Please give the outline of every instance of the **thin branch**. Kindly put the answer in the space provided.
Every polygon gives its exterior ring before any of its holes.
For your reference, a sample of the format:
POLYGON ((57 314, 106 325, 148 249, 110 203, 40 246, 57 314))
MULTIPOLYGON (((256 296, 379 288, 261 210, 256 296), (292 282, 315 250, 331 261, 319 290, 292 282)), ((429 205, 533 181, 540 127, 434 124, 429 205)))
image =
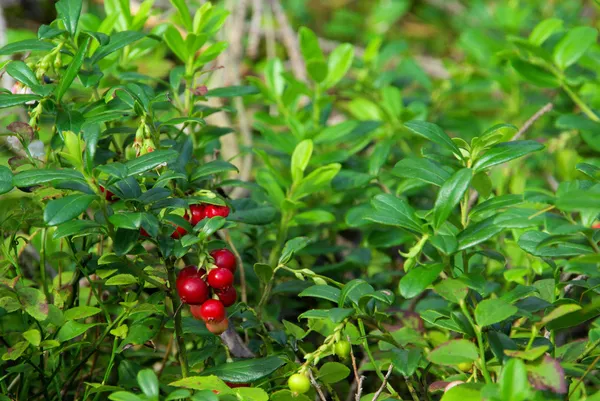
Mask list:
POLYGON ((261 33, 260 31, 263 14, 263 0, 252 0, 252 16, 248 36, 248 40, 247 53, 250 58, 254 58, 257 56, 261 33))
POLYGON ((386 374, 383 381, 381 386, 374 395, 372 399, 372 401, 376 401, 386 387, 389 377, 390 377, 393 370, 393 364, 390 364, 390 365, 386 374))
POLYGON ((530 117, 512 139, 513 141, 519 139, 537 120, 546 113, 553 109, 553 103, 548 103, 541 108, 531 117, 530 117))
POLYGON ((243 265, 243 261, 239 253, 232 240, 228 230, 224 229, 223 231, 226 242, 231 249, 235 256, 238 265, 238 269, 240 273, 241 289, 241 298, 242 302, 247 303, 247 286, 246 281, 245 270, 243 265))
POLYGON ((320 386, 315 379, 311 370, 309 368, 308 373, 309 377, 311 382, 313 386, 316 390, 318 395, 321 400, 322 401, 327 401, 326 397, 325 396, 322 391, 320 386))
POLYGON ((225 332, 220 335, 221 339, 225 345, 229 348, 231 354, 237 358, 250 358, 255 357, 253 353, 243 341, 230 323, 228 327, 225 332))
MULTIPOLYGON (((356 362, 356 359, 351 346, 350 348, 350 352, 352 365, 355 378, 353 385, 356 389, 355 401, 360 401, 361 396, 363 389, 362 385, 365 378, 364 376, 360 375, 356 362)), ((350 343, 350 336, 347 336, 347 339, 350 343)))
POLYGON ((301 55, 298 41, 284 10, 279 0, 271 0, 272 8, 279 27, 279 32, 281 35, 284 45, 286 48, 290 62, 291 68, 294 75, 299 81, 306 81, 306 74, 303 60, 301 55))

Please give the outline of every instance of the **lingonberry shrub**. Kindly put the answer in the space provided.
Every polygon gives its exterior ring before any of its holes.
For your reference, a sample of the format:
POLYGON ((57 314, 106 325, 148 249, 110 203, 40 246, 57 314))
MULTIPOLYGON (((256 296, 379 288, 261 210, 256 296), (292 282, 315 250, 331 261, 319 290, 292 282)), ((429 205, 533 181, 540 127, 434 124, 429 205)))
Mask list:
POLYGON ((600 240, 599 65, 595 8, 582 2, 426 2, 384 1, 326 3, 335 12, 311 12, 316 3, 265 1, 212 3, 175 0, 160 2, 59 0, 56 21, 40 27, 36 36, 13 41, 0 49, 2 74, 17 84, 0 93, 1 120, 9 153, 0 169, 2 253, 0 291, 0 388, 3 399, 40 400, 236 399, 253 401, 362 400, 593 400, 598 398, 600 240), (356 44, 327 41, 317 35, 330 35, 356 44))

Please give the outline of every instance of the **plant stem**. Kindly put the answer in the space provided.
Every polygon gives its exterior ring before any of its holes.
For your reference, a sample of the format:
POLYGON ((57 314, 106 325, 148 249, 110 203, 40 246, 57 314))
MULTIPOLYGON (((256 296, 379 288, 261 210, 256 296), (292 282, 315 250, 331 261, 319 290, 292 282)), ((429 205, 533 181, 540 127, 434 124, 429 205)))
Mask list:
POLYGON ((569 85, 563 85, 563 88, 565 91, 573 101, 581 110, 585 114, 594 122, 600 122, 600 117, 597 116, 589 107, 572 89, 567 86, 569 85))
POLYGON ((413 400, 414 401, 419 401, 419 398, 417 393, 414 387, 410 378, 411 377, 405 376, 404 377, 405 381, 410 394, 413 400))
POLYGON ((461 309, 465 315, 472 327, 476 335, 477 340, 479 348, 479 353, 481 361, 481 369, 486 382, 487 384, 492 383, 491 377, 487 369, 485 356, 485 352, 482 334, 481 329, 473 320, 463 299, 460 303, 461 309))
POLYGON ((40 255, 40 271, 42 282, 44 293, 48 302, 52 302, 48 288, 46 273, 45 264, 46 266, 46 249, 47 229, 43 227, 42 232, 41 244, 40 255))
MULTIPOLYGON (((383 383, 387 381, 380 368, 377 364, 371 352, 369 347, 366 333, 363 321, 359 317, 358 322, 360 333, 363 339, 363 347, 370 361, 373 365, 378 376, 383 383)), ((399 395, 390 384, 386 382, 386 387, 390 392, 392 397, 399 395)))
POLYGON ((180 312, 181 308, 181 302, 178 295, 176 287, 176 273, 172 260, 167 259, 166 263, 168 272, 169 284, 170 289, 169 294, 172 300, 172 304, 176 342, 178 357, 180 363, 182 375, 184 378, 188 376, 188 366, 186 350, 183 335, 182 321, 180 312))

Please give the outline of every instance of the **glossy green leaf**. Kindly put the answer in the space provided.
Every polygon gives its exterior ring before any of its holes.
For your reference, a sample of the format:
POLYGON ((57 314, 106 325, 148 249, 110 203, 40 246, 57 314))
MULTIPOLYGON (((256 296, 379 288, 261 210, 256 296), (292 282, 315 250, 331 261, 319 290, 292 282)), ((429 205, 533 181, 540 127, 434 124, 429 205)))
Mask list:
POLYGON ((96 51, 91 58, 92 63, 96 63, 102 59, 119 50, 126 46, 131 44, 145 37, 146 36, 142 32, 130 31, 124 31, 120 32, 117 32, 111 35, 109 43, 104 46, 100 46, 96 51))
POLYGON ((16 187, 28 187, 43 184, 50 182, 57 182, 55 183, 74 181, 79 181, 84 182, 83 175, 77 171, 65 169, 33 169, 14 174, 13 182, 16 187))
POLYGON ((436 280, 443 269, 443 264, 432 264, 430 265, 423 265, 412 269, 400 280, 399 289, 400 294, 405 298, 409 299, 418 295, 422 292, 436 280))
POLYGON ((66 321, 73 320, 82 319, 93 316, 103 311, 99 307, 86 306, 77 306, 64 311, 63 316, 66 321))
POLYGON ((472 362, 479 358, 476 346, 472 342, 462 339, 457 340, 451 340, 439 346, 430 352, 427 358, 431 363, 442 365, 454 366, 464 362, 472 362))
POLYGON ((4 194, 12 190, 14 186, 13 183, 13 174, 11 170, 7 167, 5 166, 0 166, 0 195, 4 194))
POLYGON ((217 88, 211 89, 206 93, 205 97, 219 97, 228 98, 232 97, 252 95, 260 93, 260 92, 256 87, 252 86, 229 86, 227 87, 217 88))
POLYGON ((556 88, 560 86, 560 80, 550 72, 548 70, 533 64, 520 60, 515 60, 511 62, 512 66, 519 75, 528 82, 536 86, 544 88, 556 88))
POLYGON ((339 299, 341 292, 339 289, 328 285, 314 285, 302 291, 298 296, 301 297, 308 297, 325 299, 335 303, 337 303, 339 299))
POLYGON ((214 375, 224 381, 232 383, 252 383, 266 377, 285 364, 285 361, 276 356, 268 356, 270 357, 247 359, 228 363, 224 363, 218 366, 207 369, 203 371, 203 375, 214 375))
POLYGON ((40 96, 31 94, 18 94, 14 95, 12 94, 0 93, 0 109, 5 108, 26 104, 27 102, 39 100, 42 98, 40 96))
POLYGON ((158 150, 146 154, 129 161, 125 164, 127 168, 129 176, 133 176, 157 167, 164 163, 170 163, 177 159, 178 153, 173 150, 158 150))
POLYGON ((413 120, 404 124, 404 127, 414 134, 422 137, 456 154, 460 154, 459 149, 449 136, 437 125, 423 121, 413 120))
POLYGON ((299 200, 309 195, 326 189, 330 186, 331 181, 339 171, 342 166, 338 163, 334 163, 317 168, 307 175, 301 180, 293 193, 293 200, 299 200))
POLYGON ((83 334, 88 330, 93 327, 97 326, 100 323, 92 323, 88 324, 84 323, 80 323, 74 320, 70 320, 65 323, 59 330, 57 335, 57 339, 61 342, 68 341, 83 334))
POLYGON ((447 179, 452 175, 440 166, 440 164, 430 159, 410 157, 402 160, 396 164, 391 172, 398 177, 407 178, 411 178, 423 181, 438 186, 442 186, 447 179))
POLYGON ((582 26, 571 29, 558 43, 554 48, 553 55, 554 61, 559 68, 563 70, 575 63, 579 60, 596 41, 598 36, 598 31, 592 27, 582 26))
POLYGON ((468 293, 468 286, 460 280, 456 279, 444 279, 434 286, 434 291, 439 295, 449 301, 457 304, 461 301, 465 299, 468 293))
POLYGON ((467 190, 471 181, 473 171, 468 168, 463 168, 455 173, 444 183, 439 191, 433 210, 433 224, 436 229, 440 227, 448 218, 456 206, 461 201, 463 196, 467 190))
POLYGON ((82 0, 61 0, 56 3, 56 9, 59 17, 63 22, 65 27, 71 36, 75 36, 82 8, 82 0))
POLYGON ((504 321, 518 312, 518 308, 499 298, 494 299, 486 299, 477 304, 475 311, 475 318, 478 325, 483 326, 487 326, 504 321))
POLYGON ((392 362, 394 366, 394 370, 400 374, 405 377, 409 377, 413 375, 417 369, 422 358, 422 354, 420 349, 416 348, 403 349, 396 348, 392 350, 392 362))
POLYGON ((62 97, 69 88, 77 75, 83 63, 90 42, 90 38, 87 38, 81 45, 73 58, 66 71, 62 76, 58 86, 56 90, 56 97, 59 102, 61 101, 62 97))
POLYGON ((137 377, 137 381, 143 393, 151 400, 158 400, 159 394, 159 384, 158 379, 156 375, 152 369, 143 369, 138 372, 137 377))
POLYGON ((346 75, 352 64, 354 57, 354 47, 349 44, 341 44, 332 51, 328 59, 328 69, 327 76, 322 85, 326 88, 330 88, 334 86, 346 75))
POLYGON ((77 195, 70 195, 54 200, 49 201, 44 210, 44 222, 49 226, 55 226, 70 220, 76 217, 85 211, 92 201, 96 199, 96 195, 87 195, 79 194, 77 195))
POLYGON ((561 29, 563 25, 563 21, 560 19, 554 18, 550 18, 542 21, 536 25, 529 36, 529 41, 533 44, 537 46, 541 46, 551 35, 557 32, 561 29))
POLYGON ((41 334, 39 330, 35 329, 31 329, 22 333, 23 337, 32 345, 36 347, 40 346, 41 340, 41 334))
POLYGON ((33 51, 51 51, 55 47, 52 43, 41 40, 35 39, 29 39, 11 43, 6 45, 0 49, 0 56, 10 55, 15 53, 19 53, 33 51))
POLYGON ((318 380, 324 383, 331 384, 339 382, 347 378, 350 374, 350 369, 343 364, 338 362, 325 362, 319 369, 317 376, 318 380))
POLYGON ((474 163, 473 168, 476 172, 482 171, 496 165, 504 163, 514 159, 522 157, 530 153, 541 150, 545 147, 538 142, 526 140, 527 141, 518 141, 501 143, 496 145, 491 148, 480 158, 474 163))
POLYGON ((298 144, 294 150, 291 160, 291 168, 292 180, 296 182, 302 179, 306 168, 307 167, 313 152, 313 144, 312 140, 308 139, 302 141, 298 144))
POLYGON ((422 222, 417 216, 414 210, 405 200, 397 198, 390 194, 381 194, 372 199, 371 204, 373 205, 374 211, 366 216, 367 219, 381 224, 402 227, 419 233, 422 232, 422 222))

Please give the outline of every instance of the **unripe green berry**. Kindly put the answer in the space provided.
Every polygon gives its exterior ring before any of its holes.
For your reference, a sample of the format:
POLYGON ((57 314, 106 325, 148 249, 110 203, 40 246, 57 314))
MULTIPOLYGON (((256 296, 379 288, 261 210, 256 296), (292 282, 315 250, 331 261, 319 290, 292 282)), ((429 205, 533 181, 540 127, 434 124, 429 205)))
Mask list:
POLYGON ((350 355, 351 347, 351 343, 345 340, 342 340, 334 344, 334 353, 341 359, 345 359, 350 355))
POLYGON ((305 375, 300 373, 296 373, 291 376, 288 380, 288 386, 290 390, 294 393, 300 394, 304 394, 310 390, 311 386, 309 378, 305 375))

